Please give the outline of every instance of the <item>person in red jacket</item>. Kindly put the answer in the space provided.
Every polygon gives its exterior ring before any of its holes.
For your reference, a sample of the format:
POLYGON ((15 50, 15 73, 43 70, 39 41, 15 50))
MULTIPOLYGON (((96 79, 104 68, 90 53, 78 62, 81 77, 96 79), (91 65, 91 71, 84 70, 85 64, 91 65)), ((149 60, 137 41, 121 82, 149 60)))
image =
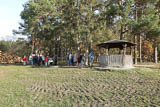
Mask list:
POLYGON ((27 59, 27 57, 25 55, 23 58, 23 65, 26 65, 27 59))
POLYGON ((45 64, 46 68, 48 65, 48 59, 49 61, 48 55, 45 59, 45 64))

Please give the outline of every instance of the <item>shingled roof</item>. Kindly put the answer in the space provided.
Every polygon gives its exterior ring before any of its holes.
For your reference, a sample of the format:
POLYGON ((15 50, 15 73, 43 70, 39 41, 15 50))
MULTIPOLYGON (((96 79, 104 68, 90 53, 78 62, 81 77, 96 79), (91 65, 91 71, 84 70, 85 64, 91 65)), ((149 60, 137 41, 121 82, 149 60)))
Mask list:
POLYGON ((116 48, 123 49, 123 45, 125 45, 126 43, 127 47, 131 47, 137 45, 135 44, 125 40, 121 40, 115 39, 113 40, 112 40, 96 45, 99 47, 111 49, 109 48, 116 48))

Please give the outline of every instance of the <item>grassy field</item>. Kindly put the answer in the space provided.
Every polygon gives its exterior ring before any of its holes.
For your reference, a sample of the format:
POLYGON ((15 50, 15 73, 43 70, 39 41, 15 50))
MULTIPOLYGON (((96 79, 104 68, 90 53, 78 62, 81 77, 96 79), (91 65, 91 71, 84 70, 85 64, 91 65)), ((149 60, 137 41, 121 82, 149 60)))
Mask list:
POLYGON ((29 66, 0 66, 0 107, 79 107, 101 107, 105 106, 114 107, 120 106, 118 107, 134 107, 149 106, 156 107, 160 106, 160 70, 156 69, 152 70, 148 68, 140 68, 132 70, 127 71, 123 71, 105 72, 93 70, 85 68, 84 69, 72 68, 52 68, 54 67, 46 68, 33 68, 29 66))

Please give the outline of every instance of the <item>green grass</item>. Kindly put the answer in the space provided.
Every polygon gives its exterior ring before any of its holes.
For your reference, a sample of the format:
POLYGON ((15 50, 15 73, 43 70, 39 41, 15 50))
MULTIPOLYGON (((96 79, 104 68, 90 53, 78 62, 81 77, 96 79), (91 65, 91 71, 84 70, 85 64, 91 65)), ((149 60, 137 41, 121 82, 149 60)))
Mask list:
POLYGON ((0 107, 65 107, 78 107, 76 106, 83 107, 104 107, 102 106, 117 107, 117 106, 121 107, 125 106, 130 107, 151 106, 155 107, 160 106, 160 70, 156 69, 153 70, 148 68, 140 68, 132 70, 126 71, 102 72, 89 69, 85 68, 86 69, 70 68, 33 68, 29 66, 0 66, 0 107))

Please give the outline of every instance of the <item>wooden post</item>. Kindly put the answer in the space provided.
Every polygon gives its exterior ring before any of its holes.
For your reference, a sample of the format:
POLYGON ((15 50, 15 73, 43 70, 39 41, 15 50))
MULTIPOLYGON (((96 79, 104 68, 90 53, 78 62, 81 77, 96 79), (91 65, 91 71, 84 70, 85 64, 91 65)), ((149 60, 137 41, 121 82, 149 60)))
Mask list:
POLYGON ((99 55, 97 59, 97 62, 99 62, 99 58, 101 55, 100 50, 101 52, 101 48, 99 46, 99 55))
POLYGON ((130 47, 130 54, 132 57, 132 47, 130 47))
POLYGON ((124 51, 124 55, 126 55, 126 50, 127 44, 125 44, 123 45, 124 51))
POLYGON ((101 52, 101 48, 99 46, 99 57, 101 55, 100 50, 101 52))
POLYGON ((109 51, 108 46, 106 46, 106 55, 108 55, 109 51))

